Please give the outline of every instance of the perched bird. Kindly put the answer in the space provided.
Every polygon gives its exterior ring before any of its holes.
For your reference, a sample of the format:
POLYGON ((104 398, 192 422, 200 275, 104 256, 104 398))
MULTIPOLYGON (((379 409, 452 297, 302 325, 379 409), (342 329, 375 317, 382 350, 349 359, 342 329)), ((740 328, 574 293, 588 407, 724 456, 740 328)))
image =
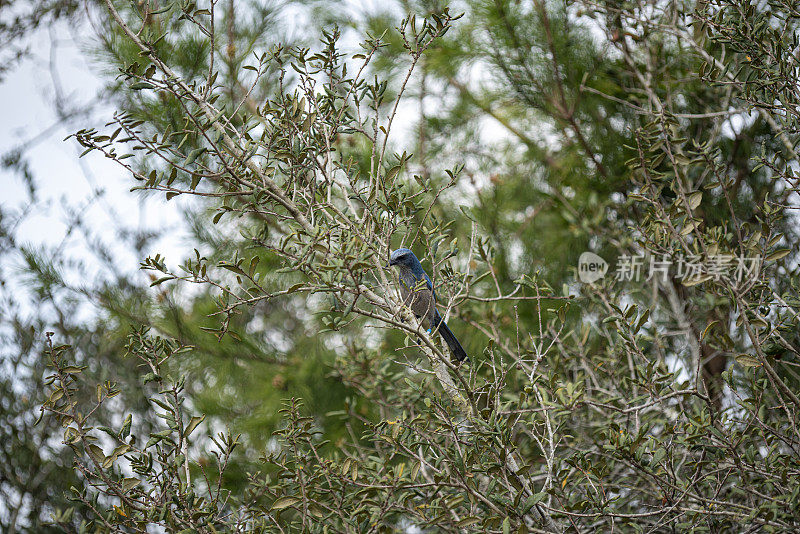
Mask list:
POLYGON ((459 342, 440 315, 436 309, 435 294, 430 278, 425 272, 419 260, 410 249, 402 248, 392 251, 388 265, 396 267, 399 276, 400 290, 405 304, 410 308, 417 318, 421 318, 424 328, 437 330, 444 340, 454 358, 459 361, 467 360, 467 355, 459 342))

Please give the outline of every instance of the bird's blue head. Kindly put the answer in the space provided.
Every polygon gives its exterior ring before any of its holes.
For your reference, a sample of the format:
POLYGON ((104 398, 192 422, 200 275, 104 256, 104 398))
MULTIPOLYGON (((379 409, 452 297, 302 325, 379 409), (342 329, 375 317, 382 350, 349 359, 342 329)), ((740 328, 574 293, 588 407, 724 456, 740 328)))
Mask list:
POLYGON ((422 268, 420 262, 411 250, 407 248, 401 248, 392 252, 390 256, 389 263, 390 266, 396 266, 409 268, 413 271, 421 270, 422 268))

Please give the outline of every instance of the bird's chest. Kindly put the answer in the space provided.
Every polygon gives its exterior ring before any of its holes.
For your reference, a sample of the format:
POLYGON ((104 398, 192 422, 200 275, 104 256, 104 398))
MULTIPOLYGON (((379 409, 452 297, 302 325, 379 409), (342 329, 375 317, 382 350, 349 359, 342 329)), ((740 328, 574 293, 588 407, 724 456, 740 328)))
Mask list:
POLYGON ((434 308, 434 302, 431 291, 425 285, 420 283, 413 279, 409 280, 400 279, 400 291, 405 305, 409 307, 418 318, 428 319, 432 313, 434 308))

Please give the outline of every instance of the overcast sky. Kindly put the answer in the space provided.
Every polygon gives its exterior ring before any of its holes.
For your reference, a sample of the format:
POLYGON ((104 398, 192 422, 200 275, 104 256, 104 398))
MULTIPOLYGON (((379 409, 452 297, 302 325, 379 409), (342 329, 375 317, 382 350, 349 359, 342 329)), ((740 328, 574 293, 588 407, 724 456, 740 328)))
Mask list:
MULTIPOLYGON (((60 251, 66 258, 85 257, 89 248, 85 235, 67 235, 68 222, 78 214, 91 224, 93 236, 113 250, 121 273, 137 275, 139 258, 120 245, 119 229, 167 229, 164 237, 149 244, 147 254, 158 251, 180 257, 186 248, 186 236, 179 210, 180 198, 167 207, 163 196, 129 192, 134 182, 118 165, 97 154, 89 154, 78 160, 82 148, 72 139, 64 141, 65 137, 83 126, 102 126, 114 111, 97 96, 102 88, 96 65, 87 64, 86 41, 74 32, 86 34, 87 28, 70 28, 63 23, 50 30, 39 31, 31 43, 32 54, 0 84, 0 155, 23 145, 30 147, 25 151, 39 195, 36 203, 31 204, 27 185, 15 172, 0 169, 0 201, 4 212, 30 210, 14 233, 19 244, 61 246, 60 251), (60 124, 56 101, 62 102, 62 110, 90 110, 90 115, 60 124)), ((1 259, 4 268, 15 268, 9 257, 1 259)))
MULTIPOLYGON (((80 284, 79 277, 91 277, 93 282, 100 271, 91 272, 92 267, 101 265, 89 256, 89 240, 98 240, 113 251, 116 274, 145 277, 137 267, 145 256, 161 253, 173 268, 193 250, 180 212, 193 199, 180 195, 167 203, 163 194, 130 192, 130 188, 137 184, 121 167, 98 154, 90 153, 79 159, 82 149, 74 139, 63 139, 83 127, 101 128, 112 116, 114 109, 102 96, 101 65, 93 63, 92 42, 93 29, 84 16, 69 24, 64 22, 37 32, 30 40, 31 55, 0 83, 0 156, 21 146, 27 146, 24 154, 29 162, 38 194, 37 202, 31 203, 26 183, 13 171, 0 169, 0 202, 4 213, 28 211, 14 232, 18 245, 58 247, 59 258, 84 258, 90 266, 90 273, 69 272, 68 281, 80 284), (138 256, 121 244, 120 231, 164 229, 161 238, 149 242, 143 254, 138 256), (80 234, 68 234, 69 222, 77 214, 92 227, 90 238, 80 234), (59 107, 61 113, 89 110, 89 114, 59 124, 59 107)), ((352 18, 387 7, 372 0, 348 0, 342 4, 352 18)), ((289 32, 307 32, 309 23, 307 12, 293 8, 284 11, 289 32)), ((0 269, 19 269, 19 257, 0 257, 0 269)), ((355 48, 357 40, 348 38, 344 41, 355 48)), ((410 125, 397 125, 396 130, 401 130, 410 125)))

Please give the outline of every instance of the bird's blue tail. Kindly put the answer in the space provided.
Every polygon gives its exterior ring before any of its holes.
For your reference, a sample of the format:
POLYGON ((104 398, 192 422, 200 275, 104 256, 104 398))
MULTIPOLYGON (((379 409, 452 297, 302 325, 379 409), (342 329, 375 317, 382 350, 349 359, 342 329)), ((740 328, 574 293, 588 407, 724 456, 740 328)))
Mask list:
POLYGON ((434 316, 435 323, 432 327, 436 328, 446 343, 451 353, 456 360, 460 362, 468 359, 467 354, 455 336, 441 317, 437 311, 434 316))

